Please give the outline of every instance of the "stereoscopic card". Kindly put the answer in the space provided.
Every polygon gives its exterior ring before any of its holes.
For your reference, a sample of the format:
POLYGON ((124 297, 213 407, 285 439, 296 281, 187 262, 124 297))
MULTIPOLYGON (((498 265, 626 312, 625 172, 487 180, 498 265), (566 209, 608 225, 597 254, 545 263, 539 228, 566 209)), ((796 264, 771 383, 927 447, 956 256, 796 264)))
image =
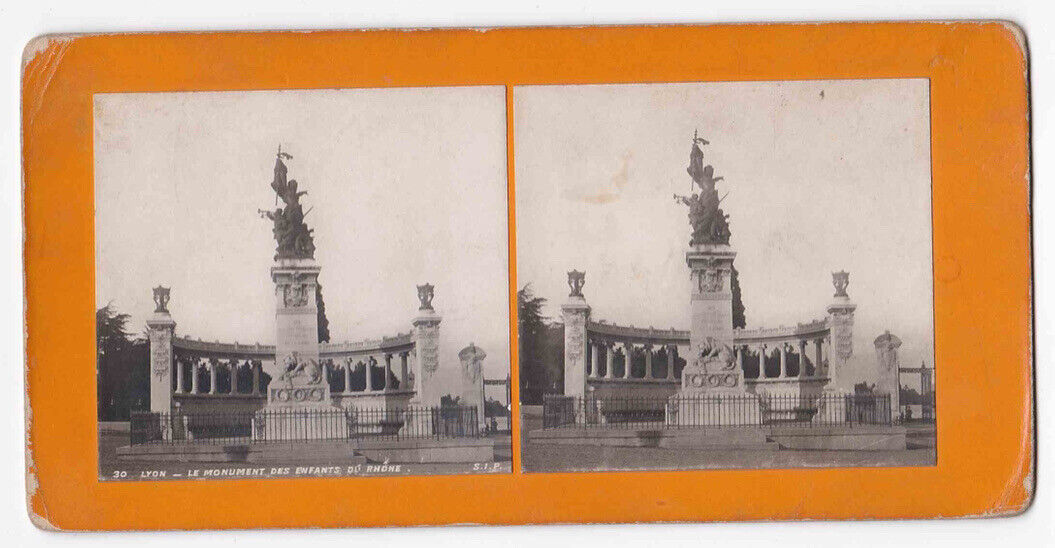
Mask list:
POLYGON ((1034 452, 1028 95, 1024 38, 1016 27, 996 22, 453 30, 92 35, 39 37, 26 47, 22 88, 26 299, 27 501, 34 524, 56 530, 165 529, 952 517, 1018 514, 1033 500, 1034 452))

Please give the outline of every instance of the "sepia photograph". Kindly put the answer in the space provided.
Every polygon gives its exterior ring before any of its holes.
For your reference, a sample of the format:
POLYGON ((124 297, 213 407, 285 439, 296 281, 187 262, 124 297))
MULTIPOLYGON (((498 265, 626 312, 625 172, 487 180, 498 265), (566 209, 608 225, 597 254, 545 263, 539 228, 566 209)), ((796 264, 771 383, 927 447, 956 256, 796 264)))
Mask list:
POLYGON ((99 477, 103 480, 160 480, 496 473, 511 471, 508 232, 505 88, 479 87, 98 94, 94 98, 94 164, 99 477))
POLYGON ((885 466, 932 466, 936 464, 929 92, 927 79, 849 80, 549 86, 524 86, 514 89, 519 373, 523 468, 528 472, 885 466))

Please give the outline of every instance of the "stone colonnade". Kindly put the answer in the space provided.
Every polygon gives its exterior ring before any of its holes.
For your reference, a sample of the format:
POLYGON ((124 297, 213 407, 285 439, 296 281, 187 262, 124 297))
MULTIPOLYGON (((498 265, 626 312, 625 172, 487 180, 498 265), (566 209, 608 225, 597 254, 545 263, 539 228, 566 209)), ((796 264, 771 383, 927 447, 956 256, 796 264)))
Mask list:
POLYGON ((787 340, 777 340, 749 343, 734 343, 734 352, 736 361, 741 371, 746 371, 745 366, 750 365, 758 367, 758 375, 753 377, 744 377, 750 379, 818 378, 827 377, 827 364, 830 352, 830 335, 816 337, 806 337, 787 340), (771 376, 766 374, 766 359, 775 350, 779 355, 779 369, 776 375, 771 376), (798 356, 798 370, 794 375, 790 374, 789 367, 791 355, 798 356), (808 359, 812 365, 812 370, 808 372, 804 358, 808 359), (754 363, 749 363, 748 354, 755 354, 754 363))
POLYGON ((183 395, 198 395, 202 394, 221 395, 235 395, 239 394, 258 395, 263 396, 263 391, 260 386, 262 367, 262 361, 257 359, 220 358, 177 353, 175 359, 177 366, 175 370, 175 385, 172 394, 183 395), (252 389, 247 392, 238 389, 238 379, 242 377, 240 371, 247 368, 251 371, 252 389), (227 371, 230 380, 228 389, 221 392, 218 385, 218 375, 220 371, 227 371), (200 376, 198 372, 203 365, 208 373, 209 382, 208 391, 201 386, 200 376), (190 380, 186 379, 185 369, 190 368, 190 380))
POLYGON ((627 379, 676 380, 674 373, 677 354, 676 344, 641 344, 627 341, 621 342, 606 340, 589 340, 587 344, 590 357, 587 363, 586 378, 591 379, 627 379), (645 372, 644 377, 633 377, 632 372, 633 355, 639 346, 645 354, 645 372), (661 376, 656 375, 655 371, 657 348, 663 348, 665 352, 666 375, 661 376), (624 365, 622 374, 618 378, 615 374, 614 361, 616 350, 620 350, 624 356, 624 365), (601 375, 600 360, 603 353, 605 362, 604 375, 601 375))
MULTIPOLYGON (((176 354, 175 386, 172 393, 179 395, 233 395, 244 394, 256 396, 264 395, 261 385, 262 360, 253 359, 222 358, 176 354), (252 389, 247 392, 239 389, 238 382, 242 373, 248 366, 252 376, 252 389), (220 371, 226 371, 230 379, 230 386, 224 392, 219 390, 218 375, 220 371), (202 385, 198 371, 203 365, 206 369, 209 381, 207 390, 202 385), (188 365, 191 372, 189 380, 185 378, 188 365)), ((334 358, 324 358, 321 362, 324 379, 328 378, 327 374, 335 367, 342 369, 344 374, 344 387, 343 394, 364 393, 383 393, 397 388, 389 382, 390 377, 398 373, 399 390, 407 390, 409 382, 409 372, 412 350, 406 350, 392 353, 381 353, 359 357, 355 356, 347 356, 334 358), (353 390, 351 381, 353 372, 368 364, 370 369, 365 369, 365 389, 353 390), (371 371, 377 367, 382 368, 384 373, 381 381, 377 387, 371 371)))
MULTIPOLYGON (((590 380, 638 380, 679 381, 675 373, 679 346, 688 346, 688 339, 683 344, 669 343, 653 343, 634 341, 621 341, 590 337, 587 343, 589 357, 585 364, 585 377, 590 380), (644 376, 633 376, 633 355, 643 351, 645 369, 644 376), (665 375, 656 375, 657 354, 660 348, 664 349, 665 375), (618 351, 624 358, 622 371, 616 375, 616 355, 618 351)), ((818 378, 827 376, 827 365, 830 353, 830 336, 825 334, 821 336, 803 336, 785 340, 778 339, 747 343, 733 343, 734 358, 741 371, 745 371, 745 365, 758 365, 758 377, 747 377, 762 379, 797 378, 818 378), (776 376, 766 376, 765 358, 774 351, 779 353, 780 370, 776 376), (789 358, 792 354, 800 357, 798 370, 794 376, 789 373, 789 358), (812 364, 812 371, 808 371, 801 359, 805 355, 812 364)))
POLYGON ((395 353, 383 353, 362 358, 353 357, 333 358, 344 371, 344 389, 340 394, 387 392, 396 388, 390 385, 389 378, 395 375, 394 362, 398 362, 398 381, 400 390, 407 390, 412 351, 407 350, 395 353), (365 386, 364 390, 353 390, 351 382, 352 372, 357 370, 360 366, 364 366, 365 386), (381 386, 375 386, 372 372, 374 367, 381 367, 383 371, 381 386))

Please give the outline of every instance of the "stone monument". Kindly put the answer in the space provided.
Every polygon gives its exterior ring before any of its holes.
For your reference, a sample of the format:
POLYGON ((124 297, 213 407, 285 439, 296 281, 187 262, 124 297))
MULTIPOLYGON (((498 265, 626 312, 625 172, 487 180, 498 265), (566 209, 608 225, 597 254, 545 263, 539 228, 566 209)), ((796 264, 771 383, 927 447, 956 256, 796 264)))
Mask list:
POLYGON ((877 358, 879 376, 877 380, 875 390, 878 394, 890 394, 891 420, 896 421, 900 416, 900 403, 899 399, 900 387, 899 375, 900 363, 898 351, 903 342, 899 338, 886 330, 882 335, 878 336, 874 341, 877 358))
POLYGON ((713 165, 704 166, 701 146, 710 143, 694 135, 688 173, 700 191, 688 197, 675 195, 676 200, 688 206, 692 236, 686 258, 692 284, 690 296, 690 362, 683 368, 680 391, 672 396, 668 411, 668 422, 686 425, 722 425, 757 424, 761 418, 758 398, 745 390, 743 375, 733 356, 733 299, 731 283, 735 252, 729 244, 730 233, 727 215, 719 208, 720 200, 715 185, 723 177, 715 177, 713 165))
POLYGON ((413 381, 414 396, 410 399, 408 409, 409 413, 404 420, 403 431, 419 435, 432 433, 435 429, 434 418, 428 409, 440 407, 443 394, 437 391, 437 383, 431 381, 439 369, 439 326, 443 318, 433 309, 434 287, 431 283, 416 286, 420 303, 418 314, 413 321, 413 337, 415 348, 411 371, 413 381))
POLYGON ((254 417, 253 438, 270 440, 316 438, 346 438, 348 431, 342 409, 331 404, 330 389, 319 356, 318 293, 318 278, 321 268, 315 263, 312 231, 305 223, 300 197, 308 192, 299 190, 296 180, 287 180, 287 168, 283 161, 292 157, 278 150, 271 187, 284 204, 273 211, 260 211, 261 215, 273 221, 273 234, 277 244, 271 276, 275 289, 276 331, 275 362, 279 369, 268 385, 266 406, 254 417))
POLYGON ((842 391, 852 391, 854 382, 851 376, 850 361, 853 356, 853 338, 854 316, 857 305, 852 302, 846 291, 849 283, 849 273, 845 271, 832 272, 833 285, 835 289, 833 300, 827 308, 831 340, 831 352, 827 362, 818 364, 818 375, 830 378, 829 390, 842 391))
POLYGON ((413 339, 415 343, 415 349, 411 372, 415 394, 409 403, 420 406, 439 406, 442 394, 437 391, 436 383, 431 381, 439 367, 439 328, 442 318, 433 308, 434 288, 432 284, 426 283, 417 287, 420 304, 417 315, 413 321, 413 339))
POLYGON ((461 405, 468 407, 475 407, 477 411, 477 423, 482 430, 486 425, 485 420, 485 402, 482 363, 487 355, 484 350, 472 343, 459 352, 459 357, 461 364, 460 386, 461 390, 459 394, 461 405))
POLYGON ((146 322, 150 348, 150 411, 156 413, 168 413, 172 411, 172 387, 173 361, 172 340, 176 323, 172 319, 167 307, 170 295, 170 288, 160 286, 153 288, 153 298, 156 306, 154 313, 146 322))
POLYGON ((565 331, 564 344, 564 395, 582 398, 587 394, 587 384, 586 380, 587 370, 586 362, 587 358, 587 337, 586 328, 590 315, 590 308, 587 304, 583 295, 582 289, 585 283, 585 272, 574 270, 567 273, 570 292, 567 300, 561 307, 565 331))

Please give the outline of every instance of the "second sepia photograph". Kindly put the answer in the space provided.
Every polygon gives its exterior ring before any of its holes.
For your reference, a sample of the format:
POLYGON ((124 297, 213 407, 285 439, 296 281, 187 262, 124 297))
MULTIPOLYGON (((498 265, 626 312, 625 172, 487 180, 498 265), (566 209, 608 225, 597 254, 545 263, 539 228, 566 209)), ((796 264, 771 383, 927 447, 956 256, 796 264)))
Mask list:
POLYGON ((889 466, 936 465, 929 91, 927 79, 662 84, 529 86, 514 89, 518 309, 522 463, 527 472, 889 466))

